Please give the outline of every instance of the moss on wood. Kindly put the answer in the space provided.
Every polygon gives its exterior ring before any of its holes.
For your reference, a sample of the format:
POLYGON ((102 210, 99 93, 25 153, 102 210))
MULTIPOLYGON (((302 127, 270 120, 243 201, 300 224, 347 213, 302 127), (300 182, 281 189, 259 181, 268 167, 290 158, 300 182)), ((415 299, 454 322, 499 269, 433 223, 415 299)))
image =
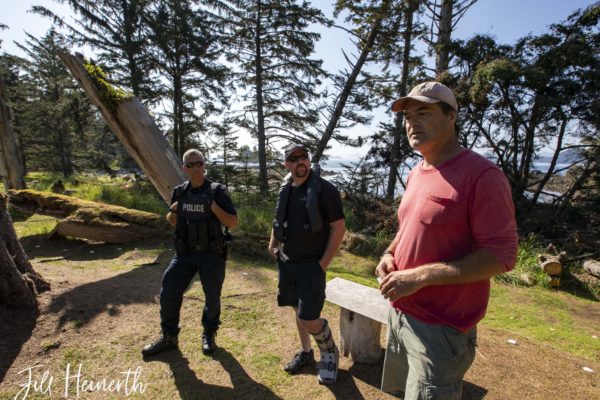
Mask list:
POLYGON ((120 88, 114 86, 109 83, 107 74, 102 68, 89 62, 84 62, 83 64, 99 94, 103 103, 112 110, 116 108, 118 104, 134 96, 133 95, 120 88))

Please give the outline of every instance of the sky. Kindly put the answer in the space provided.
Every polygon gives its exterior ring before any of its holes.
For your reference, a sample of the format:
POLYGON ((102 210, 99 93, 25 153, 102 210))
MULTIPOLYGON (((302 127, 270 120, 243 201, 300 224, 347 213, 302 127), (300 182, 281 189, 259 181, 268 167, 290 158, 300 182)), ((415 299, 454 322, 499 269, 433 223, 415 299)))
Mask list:
MULTIPOLYGON (((453 38, 467 39, 476 34, 491 34, 498 42, 508 44, 530 33, 537 34, 546 31, 550 24, 563 21, 575 10, 594 4, 598 0, 479 0, 467 12, 457 25, 453 38)), ((0 23, 8 25, 9 29, 0 32, 1 50, 13 54, 24 55, 13 42, 25 43, 25 31, 36 37, 44 36, 51 24, 50 20, 28 12, 32 5, 42 5, 61 15, 70 15, 69 7, 51 0, 0 0, 0 23)), ((338 70, 344 63, 340 48, 351 49, 346 35, 340 31, 323 31, 321 40, 316 47, 316 57, 323 59, 325 70, 338 70)), ((382 109, 375 112, 375 117, 370 126, 355 127, 350 132, 350 136, 367 135, 375 130, 378 122, 391 117, 391 112, 382 109)), ((336 145, 330 153, 343 154, 345 159, 360 157, 366 153, 366 147, 360 149, 346 148, 336 145)), ((312 0, 313 6, 321 7, 327 16, 331 17, 333 0, 312 0)), ((250 137, 240 136, 240 141, 250 144, 250 137)))

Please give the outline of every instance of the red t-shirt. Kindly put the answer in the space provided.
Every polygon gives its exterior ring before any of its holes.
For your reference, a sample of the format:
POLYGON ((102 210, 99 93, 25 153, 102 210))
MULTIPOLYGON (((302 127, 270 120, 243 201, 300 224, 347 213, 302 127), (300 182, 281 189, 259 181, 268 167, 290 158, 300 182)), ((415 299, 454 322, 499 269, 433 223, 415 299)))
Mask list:
MULTIPOLYGON (((421 163, 411 171, 406 189, 398 210, 399 229, 397 233, 398 240, 394 255, 396 267, 400 270, 413 268, 427 263, 450 261, 463 257, 477 249, 485 249, 505 266, 507 272, 515 266, 518 240, 510 187, 504 174, 491 162, 473 151, 466 149, 455 157, 435 168, 424 169, 421 163)), ((394 307, 426 323, 448 325, 465 333, 484 317, 489 299, 490 280, 465 284, 428 286, 409 296, 403 297, 393 303, 394 307)))

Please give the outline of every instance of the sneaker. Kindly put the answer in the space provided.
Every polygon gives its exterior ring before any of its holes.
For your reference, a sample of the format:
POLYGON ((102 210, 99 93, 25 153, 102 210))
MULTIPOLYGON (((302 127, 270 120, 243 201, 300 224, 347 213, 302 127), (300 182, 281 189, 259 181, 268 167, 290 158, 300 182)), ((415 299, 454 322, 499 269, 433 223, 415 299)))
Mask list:
POLYGON ((310 364, 315 362, 314 353, 312 349, 307 352, 300 350, 294 355, 294 357, 284 368, 285 371, 290 374, 294 374, 298 372, 302 367, 310 364))
POLYGON ((144 347, 141 352, 143 356, 149 356, 157 354, 164 351, 169 350, 176 349, 178 346, 178 336, 169 336, 163 334, 162 336, 152 343, 144 347))
POLYGON ((216 347, 215 339, 216 333, 216 331, 205 331, 202 336, 202 352, 206 355, 211 354, 215 351, 216 347))

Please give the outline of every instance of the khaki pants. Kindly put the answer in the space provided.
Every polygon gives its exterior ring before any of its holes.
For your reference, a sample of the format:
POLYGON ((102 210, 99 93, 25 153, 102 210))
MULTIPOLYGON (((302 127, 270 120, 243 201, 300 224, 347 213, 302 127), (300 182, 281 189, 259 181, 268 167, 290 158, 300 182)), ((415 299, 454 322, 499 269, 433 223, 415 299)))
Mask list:
POLYGON ((460 400, 462 391, 462 379, 472 363, 475 355, 476 341, 476 327, 464 334, 451 327, 426 324, 391 307, 388 319, 388 343, 384 362, 381 389, 382 391, 401 395, 404 400, 423 400, 427 399, 460 400))

